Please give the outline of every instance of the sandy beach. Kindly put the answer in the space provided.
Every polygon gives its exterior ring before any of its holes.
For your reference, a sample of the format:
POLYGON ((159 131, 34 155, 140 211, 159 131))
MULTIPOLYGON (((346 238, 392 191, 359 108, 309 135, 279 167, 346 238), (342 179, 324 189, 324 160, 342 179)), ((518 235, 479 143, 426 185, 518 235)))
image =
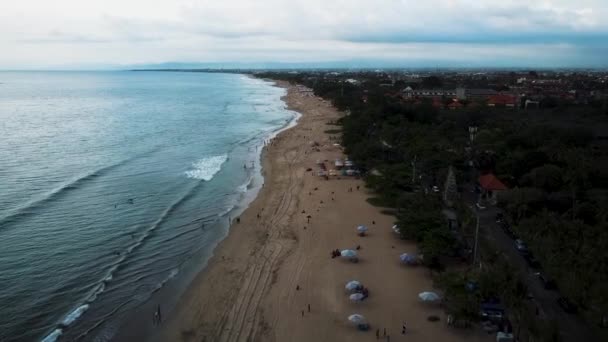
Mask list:
POLYGON ((433 289, 429 271, 423 267, 414 268, 404 266, 398 261, 401 253, 417 251, 414 244, 399 240, 391 230, 395 218, 381 213, 381 208, 371 206, 365 199, 371 196, 366 192, 362 181, 349 177, 331 177, 327 181, 307 169, 317 170, 316 160, 325 160, 329 170, 336 158, 344 158, 342 151, 325 131, 339 127, 326 124, 341 116, 328 102, 299 91, 296 87, 280 84, 289 90, 284 99, 290 108, 303 114, 296 126, 279 134, 265 149, 263 156, 263 171, 265 183, 258 196, 232 227, 229 235, 217 248, 207 268, 199 274, 186 291, 173 311, 165 314, 165 320, 154 335, 156 341, 372 341, 378 328, 382 339, 385 330, 391 341, 490 341, 492 337, 477 330, 460 330, 448 327, 442 310, 438 306, 421 303, 416 295, 420 292, 433 289), (350 302, 344 287, 349 280, 358 280, 371 291, 369 298, 359 303, 350 302), (333 249, 354 249, 358 244, 360 261, 356 264, 340 258, 332 259, 330 254, 333 249), (364 314, 372 328, 366 332, 358 331, 346 318, 353 313, 364 314), (361 237, 357 235, 356 227, 362 224, 369 227, 369 236, 361 237), (442 319, 438 322, 427 321, 428 315, 437 315, 442 319), (407 327, 406 336, 401 334, 404 321, 407 327), (310 142, 319 143, 317 152, 310 142))

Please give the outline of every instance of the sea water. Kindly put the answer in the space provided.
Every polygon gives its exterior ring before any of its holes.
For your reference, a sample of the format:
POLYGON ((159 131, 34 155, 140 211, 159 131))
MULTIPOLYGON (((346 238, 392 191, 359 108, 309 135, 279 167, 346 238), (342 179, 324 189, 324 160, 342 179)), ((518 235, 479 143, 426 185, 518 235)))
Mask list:
POLYGON ((0 72, 0 341, 107 340, 129 313, 150 299, 159 288, 179 277, 184 264, 193 258, 202 263, 226 234, 228 218, 250 189, 259 186, 259 158, 263 141, 295 117, 280 99, 285 91, 265 81, 236 74, 182 72, 0 72))

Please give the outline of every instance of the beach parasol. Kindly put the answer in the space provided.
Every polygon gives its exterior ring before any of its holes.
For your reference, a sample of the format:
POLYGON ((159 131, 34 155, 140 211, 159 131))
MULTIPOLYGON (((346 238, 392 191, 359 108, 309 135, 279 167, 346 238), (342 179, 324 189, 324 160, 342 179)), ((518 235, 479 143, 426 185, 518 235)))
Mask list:
POLYGON ((357 314, 353 314, 348 317, 348 320, 353 323, 358 325, 360 324, 364 324, 366 321, 365 317, 363 315, 357 314))
POLYGON ((342 250, 340 254, 341 254, 341 256, 345 258, 352 259, 357 257, 357 252, 353 250, 350 250, 346 249, 348 250, 342 250))
POLYGON ((357 231, 360 233, 364 233, 368 231, 368 228, 367 227, 363 225, 359 225, 357 228, 357 231))
POLYGON ((392 228, 393 232, 397 234, 400 234, 399 227, 397 225, 393 225, 392 228))
POLYGON ((417 263, 417 259, 416 255, 412 254, 404 253, 402 254, 401 254, 399 258, 400 258, 401 262, 410 265, 412 265, 417 263))
POLYGON ((362 285, 359 281, 353 280, 354 281, 349 281, 345 286, 346 290, 351 291, 357 290, 358 288, 362 287, 362 285))
POLYGON ((440 299, 439 295, 433 292, 422 292, 418 295, 421 300, 425 302, 431 302, 436 301, 440 299))
POLYGON ((361 293, 354 293, 349 296, 349 299, 354 302, 359 302, 363 300, 365 296, 361 293))

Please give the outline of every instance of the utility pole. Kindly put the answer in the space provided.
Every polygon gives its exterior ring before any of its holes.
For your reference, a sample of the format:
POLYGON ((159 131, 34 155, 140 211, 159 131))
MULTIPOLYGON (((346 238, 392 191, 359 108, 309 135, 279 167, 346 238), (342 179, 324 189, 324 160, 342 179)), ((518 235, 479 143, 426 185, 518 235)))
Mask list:
POLYGON ((473 265, 475 266, 476 262, 477 264, 478 246, 478 238, 480 223, 479 214, 477 210, 475 209, 474 209, 476 216, 476 228, 475 233, 474 250, 474 254, 473 265))
POLYGON ((412 174, 412 185, 414 184, 415 180, 416 166, 415 166, 417 155, 415 155, 413 161, 411 163, 413 169, 412 174))

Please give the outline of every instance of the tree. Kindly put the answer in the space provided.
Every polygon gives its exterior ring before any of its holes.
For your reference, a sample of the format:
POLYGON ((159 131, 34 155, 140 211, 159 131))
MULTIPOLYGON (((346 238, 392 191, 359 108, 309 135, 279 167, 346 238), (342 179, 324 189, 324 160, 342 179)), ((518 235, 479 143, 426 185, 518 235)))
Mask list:
POLYGON ((563 170, 557 166, 549 164, 545 164, 545 165, 535 168, 526 174, 522 176, 521 180, 519 183, 524 186, 529 186, 543 189, 548 192, 555 191, 559 190, 563 184, 563 170))
POLYGON ((442 80, 439 77, 435 76, 431 76, 423 78, 422 85, 425 88, 431 88, 429 89, 437 88, 441 87, 443 84, 442 80))

